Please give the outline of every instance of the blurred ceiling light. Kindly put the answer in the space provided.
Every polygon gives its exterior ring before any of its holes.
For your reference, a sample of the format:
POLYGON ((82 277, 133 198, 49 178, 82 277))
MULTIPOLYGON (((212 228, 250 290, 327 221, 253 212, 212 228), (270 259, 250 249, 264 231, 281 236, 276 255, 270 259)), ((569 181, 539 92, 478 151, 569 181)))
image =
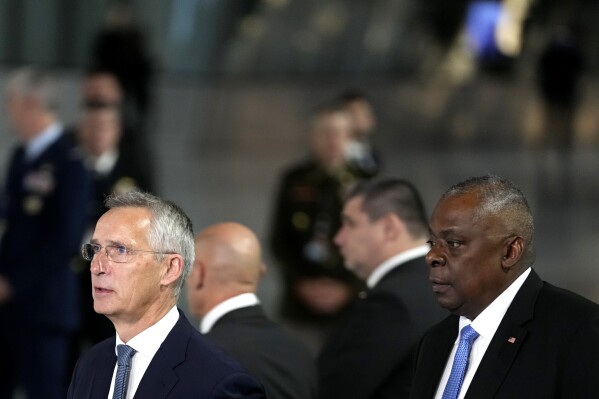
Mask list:
POLYGON ((326 5, 322 5, 312 17, 310 23, 313 29, 319 34, 325 37, 337 37, 341 35, 347 25, 348 19, 348 11, 346 7, 340 3, 337 4, 331 3, 326 5))
POLYGON ((391 48, 393 38, 389 28, 385 26, 377 25, 369 28, 366 33, 364 41, 365 42, 365 46, 371 53, 380 54, 384 54, 388 53, 391 48))
POLYGON ((257 39, 263 36, 265 32, 265 25, 262 19, 256 15, 250 15, 241 19, 239 27, 240 34, 246 37, 257 39))
POLYGON ((287 0, 266 0, 264 1, 266 5, 266 6, 274 8, 282 8, 286 7, 289 3, 291 1, 287 0))
POLYGON ((292 41, 298 50, 304 53, 311 54, 317 53, 321 47, 321 41, 319 36, 313 32, 306 30, 304 30, 293 35, 292 41))

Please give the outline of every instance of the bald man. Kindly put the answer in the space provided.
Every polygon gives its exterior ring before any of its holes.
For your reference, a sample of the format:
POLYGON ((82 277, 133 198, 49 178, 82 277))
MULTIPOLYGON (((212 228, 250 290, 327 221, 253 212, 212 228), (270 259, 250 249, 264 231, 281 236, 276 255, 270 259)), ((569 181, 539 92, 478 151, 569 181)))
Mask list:
POLYGON ((208 227, 197 235, 195 243, 196 258, 192 272, 187 281, 187 293, 190 310, 196 317, 201 318, 200 331, 208 338, 221 346, 247 368, 264 386, 268 397, 275 399, 279 398, 300 399, 314 398, 316 389, 316 366, 308 349, 301 343, 284 332, 282 328, 267 318, 255 293, 260 280, 266 270, 262 261, 260 244, 254 233, 245 226, 235 223, 222 223, 208 227))

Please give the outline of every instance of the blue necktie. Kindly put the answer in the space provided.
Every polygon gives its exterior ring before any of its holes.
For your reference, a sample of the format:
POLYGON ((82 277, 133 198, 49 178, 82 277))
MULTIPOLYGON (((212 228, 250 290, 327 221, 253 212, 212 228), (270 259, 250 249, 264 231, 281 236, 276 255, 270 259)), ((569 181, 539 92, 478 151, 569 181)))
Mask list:
POLYGON ((461 388, 467 368, 472 344, 479 335, 470 325, 468 325, 461 329, 460 340, 454 359, 450 376, 444 390, 442 398, 445 399, 457 399, 460 392, 461 388))
POLYGON ((129 374, 131 367, 131 360, 136 351, 131 347, 127 345, 117 345, 117 362, 118 366, 115 381, 113 399, 125 399, 128 385, 129 374))

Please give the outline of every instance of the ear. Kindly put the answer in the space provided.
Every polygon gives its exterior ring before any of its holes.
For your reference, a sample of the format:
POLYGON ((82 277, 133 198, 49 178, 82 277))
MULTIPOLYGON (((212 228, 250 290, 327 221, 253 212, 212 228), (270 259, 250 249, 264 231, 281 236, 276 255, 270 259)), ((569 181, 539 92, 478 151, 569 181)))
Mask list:
POLYGON ((196 260, 193 266, 190 278, 191 288, 194 289, 201 289, 204 285, 206 277, 206 266, 202 261, 196 260))
POLYGON ((405 227, 402 221, 395 214, 391 213, 386 213, 379 221, 382 225, 383 230, 385 238, 391 241, 395 241, 400 235, 404 234, 405 227))
POLYGON ((501 265, 503 270, 507 271, 520 261, 523 255, 525 246, 523 238, 518 236, 513 236, 506 239, 504 249, 501 265))
POLYGON ((166 286, 171 284, 177 280, 181 276, 184 267, 184 263, 183 258, 177 254, 173 254, 168 256, 168 261, 166 269, 161 279, 161 283, 166 286))

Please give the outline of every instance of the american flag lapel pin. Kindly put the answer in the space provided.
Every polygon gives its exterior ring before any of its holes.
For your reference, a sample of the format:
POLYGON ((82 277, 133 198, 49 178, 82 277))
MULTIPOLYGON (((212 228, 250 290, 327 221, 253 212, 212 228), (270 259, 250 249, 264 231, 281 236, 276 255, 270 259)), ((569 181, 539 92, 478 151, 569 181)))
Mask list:
POLYGON ((515 337, 511 337, 507 340, 510 344, 514 344, 516 342, 516 338, 515 337))

